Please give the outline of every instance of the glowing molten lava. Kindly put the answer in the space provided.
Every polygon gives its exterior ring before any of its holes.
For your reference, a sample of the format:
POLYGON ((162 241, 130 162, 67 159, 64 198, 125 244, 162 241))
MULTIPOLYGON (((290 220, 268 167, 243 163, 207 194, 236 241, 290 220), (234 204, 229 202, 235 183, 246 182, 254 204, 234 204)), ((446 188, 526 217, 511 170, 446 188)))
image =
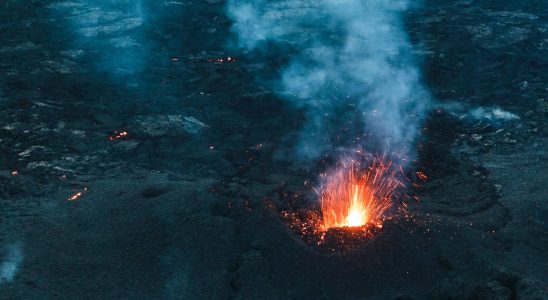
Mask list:
POLYGON ((386 163, 381 159, 374 159, 365 167, 355 160, 349 160, 330 173, 325 174, 325 181, 321 190, 321 200, 322 226, 326 229, 336 227, 357 227, 369 224, 373 224, 380 227, 385 213, 392 205, 392 198, 397 187, 403 185, 397 178, 396 173, 391 162, 386 163))

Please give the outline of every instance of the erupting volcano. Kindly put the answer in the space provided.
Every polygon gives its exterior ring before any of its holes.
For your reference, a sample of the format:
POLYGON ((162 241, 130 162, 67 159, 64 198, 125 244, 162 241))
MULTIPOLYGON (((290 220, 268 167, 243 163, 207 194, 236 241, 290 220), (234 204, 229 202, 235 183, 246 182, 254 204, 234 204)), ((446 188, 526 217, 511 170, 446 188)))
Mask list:
POLYGON ((325 181, 321 189, 321 201, 322 227, 326 229, 337 227, 357 227, 370 224, 381 226, 385 212, 392 207, 392 199, 395 191, 398 187, 403 185, 397 178, 392 162, 386 162, 382 159, 376 158, 365 165, 354 159, 344 160, 334 171, 324 174, 325 181))
POLYGON ((402 208, 396 201, 401 192, 405 192, 405 184, 407 180, 401 167, 382 156, 365 155, 357 151, 357 155, 344 156, 333 168, 320 175, 320 181, 319 189, 315 189, 318 196, 319 206, 299 209, 282 211, 282 216, 293 230, 301 236, 305 242, 331 252, 351 250, 370 239, 380 231, 389 214, 402 208))

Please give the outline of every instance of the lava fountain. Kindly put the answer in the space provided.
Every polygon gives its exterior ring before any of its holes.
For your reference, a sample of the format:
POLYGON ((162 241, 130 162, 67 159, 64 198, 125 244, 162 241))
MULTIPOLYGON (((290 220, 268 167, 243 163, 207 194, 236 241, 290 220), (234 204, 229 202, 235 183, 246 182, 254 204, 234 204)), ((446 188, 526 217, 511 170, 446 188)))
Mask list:
POLYGON ((404 186, 398 178, 397 170, 391 161, 386 162, 383 158, 375 158, 365 162, 354 159, 343 159, 335 169, 322 175, 323 179, 320 195, 322 222, 321 226, 326 230, 331 228, 344 227, 358 227, 366 225, 373 225, 380 227, 387 211, 392 207, 394 194, 398 187, 404 186))
POLYGON ((406 177, 402 168, 398 163, 394 163, 383 156, 364 155, 360 150, 354 154, 345 156, 332 168, 320 175, 320 183, 318 188, 314 188, 319 198, 319 206, 293 209, 282 211, 281 215, 292 230, 302 237, 306 243, 330 252, 350 250, 369 240, 379 233, 383 226, 383 222, 398 212, 405 211, 405 201, 397 202, 410 198, 405 196, 405 182, 409 181, 406 177))

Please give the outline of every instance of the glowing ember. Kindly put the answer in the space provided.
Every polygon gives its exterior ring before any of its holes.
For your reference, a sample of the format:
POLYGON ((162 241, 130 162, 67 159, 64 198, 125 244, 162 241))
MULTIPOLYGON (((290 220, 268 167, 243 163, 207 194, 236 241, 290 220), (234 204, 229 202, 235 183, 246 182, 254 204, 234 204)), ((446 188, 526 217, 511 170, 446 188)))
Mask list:
POLYGON ((380 227, 386 211, 392 207, 392 199, 395 191, 398 187, 403 185, 397 178, 396 170, 390 162, 386 163, 381 159, 375 159, 364 168, 358 161, 348 160, 332 172, 325 175, 325 182, 321 189, 322 228, 327 229, 337 227, 357 227, 370 224, 380 227))
POLYGON ((77 199, 82 196, 82 192, 78 192, 76 193, 67 199, 70 201, 73 201, 77 199))
POLYGON ((418 171, 417 173, 416 171, 417 176, 420 180, 425 181, 428 179, 427 175, 423 172, 422 171, 418 171))
POLYGON ((115 131, 113 135, 108 136, 108 140, 113 141, 121 138, 124 137, 128 136, 128 132, 127 131, 123 131, 119 132, 120 131, 115 131))
POLYGON ((82 196, 83 196, 84 192, 87 192, 87 187, 85 187, 83 192, 81 191, 74 194, 68 198, 68 201, 74 201, 78 199, 82 196))

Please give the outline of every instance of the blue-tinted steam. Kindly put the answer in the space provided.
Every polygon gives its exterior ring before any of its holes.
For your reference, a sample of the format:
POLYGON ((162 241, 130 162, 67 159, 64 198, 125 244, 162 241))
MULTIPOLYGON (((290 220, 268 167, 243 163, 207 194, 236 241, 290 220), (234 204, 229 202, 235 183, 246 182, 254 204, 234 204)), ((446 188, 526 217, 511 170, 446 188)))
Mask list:
POLYGON ((308 119, 304 127, 298 153, 305 157, 314 158, 337 147, 349 148, 360 147, 374 151, 388 152, 397 149, 409 149, 418 132, 429 98, 428 94, 421 84, 421 77, 412 54, 412 47, 403 25, 402 16, 410 4, 406 1, 364 0, 319 0, 315 1, 293 0, 264 1, 250 0, 229 0, 228 5, 228 14, 234 22, 233 30, 238 36, 239 46, 249 51, 255 50, 264 51, 272 43, 293 49, 290 63, 285 67, 276 87, 284 97, 305 110, 308 119), (349 135, 348 127, 355 126, 361 127, 346 145, 337 144, 333 136, 349 135))
POLYGON ((8 283, 12 281, 17 273, 19 269, 21 263, 23 259, 23 255, 20 243, 15 244, 11 244, 5 247, 6 253, 2 260, 0 264, 0 284, 4 283, 8 283))
POLYGON ((64 46, 68 47, 61 54, 66 56, 70 59, 76 59, 88 55, 93 58, 93 63, 98 70, 114 76, 125 76, 140 72, 144 67, 144 60, 146 56, 141 30, 145 20, 145 15, 142 0, 132 0, 78 0, 51 4, 49 7, 53 15, 66 20, 66 31, 74 37, 64 46))

